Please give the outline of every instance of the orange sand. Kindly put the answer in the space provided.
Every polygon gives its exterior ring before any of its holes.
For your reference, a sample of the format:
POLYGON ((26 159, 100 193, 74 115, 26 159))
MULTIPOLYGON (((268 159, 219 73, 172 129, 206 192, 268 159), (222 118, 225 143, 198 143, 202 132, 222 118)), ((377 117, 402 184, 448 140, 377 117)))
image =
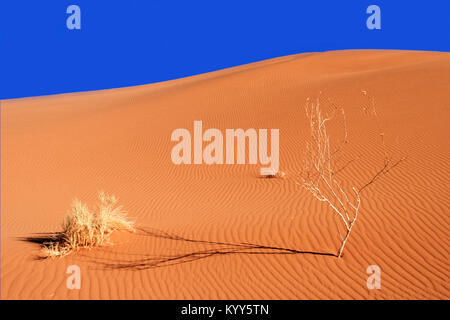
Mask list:
POLYGON ((294 55, 169 82, 128 88, 1 101, 1 299, 411 299, 449 299, 450 171, 449 127, 450 109, 450 53, 356 50, 294 55), (308 129, 304 109, 306 99, 320 96, 325 105, 328 98, 346 109, 352 151, 362 159, 346 169, 342 177, 359 185, 379 168, 382 161, 378 132, 375 125, 364 117, 361 107, 368 102, 362 90, 373 96, 387 143, 395 156, 407 156, 407 160, 371 186, 363 196, 360 215, 341 260, 332 256, 297 254, 237 246, 246 243, 308 251, 336 253, 339 243, 336 215, 297 184, 308 129), (170 141, 171 132, 178 127, 192 130, 193 120, 202 120, 205 128, 280 128, 280 169, 286 173, 284 178, 264 179, 258 177, 260 165, 173 165, 169 155, 175 143, 170 141), (100 188, 116 195, 137 224, 151 231, 114 235, 115 245, 76 253, 57 260, 38 260, 39 245, 22 239, 41 233, 60 230, 60 224, 74 196, 93 205, 100 188), (66 268, 73 264, 80 265, 82 274, 81 290, 68 290, 66 268), (373 263, 381 268, 381 290, 368 290, 366 268, 373 263))

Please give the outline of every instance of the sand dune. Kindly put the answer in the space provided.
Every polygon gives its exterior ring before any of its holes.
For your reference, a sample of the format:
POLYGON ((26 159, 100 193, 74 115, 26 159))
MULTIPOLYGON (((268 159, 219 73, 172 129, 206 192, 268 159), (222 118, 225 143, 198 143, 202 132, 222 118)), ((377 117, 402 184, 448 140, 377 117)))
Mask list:
POLYGON ((1 299, 449 299, 450 185, 449 119, 450 115, 450 54, 434 52, 354 50, 289 56, 168 82, 121 89, 1 101, 1 299), (389 150, 395 157, 406 156, 406 160, 368 189, 363 198, 360 215, 342 258, 311 253, 336 253, 340 241, 336 218, 325 204, 319 202, 298 184, 304 146, 309 132, 303 108, 307 97, 343 106, 346 110, 351 152, 362 159, 345 170, 342 177, 359 185, 374 173, 382 162, 378 128, 362 111, 369 97, 373 97, 389 150), (171 132, 178 127, 192 130, 193 120, 202 120, 205 128, 280 128, 280 169, 287 174, 284 178, 266 179, 259 177, 259 165, 173 165, 170 156, 172 147, 171 132), (39 260, 39 245, 25 240, 38 234, 57 231, 73 197, 93 204, 100 188, 118 196, 121 203, 142 229, 133 234, 123 233, 113 235, 114 245, 75 253, 61 259, 39 260), (81 267, 82 284, 81 290, 68 290, 66 268, 73 263, 81 267), (381 290, 368 290, 366 267, 377 264, 381 269, 381 290), (284 248, 307 252, 297 254, 284 248))

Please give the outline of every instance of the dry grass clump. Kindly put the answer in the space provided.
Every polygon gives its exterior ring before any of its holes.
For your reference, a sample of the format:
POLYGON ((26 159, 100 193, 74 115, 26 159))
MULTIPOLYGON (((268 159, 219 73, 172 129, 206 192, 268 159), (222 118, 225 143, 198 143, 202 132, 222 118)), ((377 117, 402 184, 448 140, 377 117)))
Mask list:
POLYGON ((62 225, 62 231, 54 235, 51 239, 43 244, 43 250, 46 257, 61 257, 81 248, 91 248, 102 245, 108 242, 110 234, 114 231, 121 230, 134 231, 134 222, 128 220, 126 212, 122 211, 122 206, 116 206, 117 202, 117 197, 109 195, 102 191, 99 194, 99 204, 91 211, 87 206, 77 199, 74 200, 68 213, 62 225))
POLYGON ((282 178, 286 175, 285 172, 281 171, 278 171, 278 172, 274 174, 264 175, 263 177, 270 179, 277 178, 282 178))

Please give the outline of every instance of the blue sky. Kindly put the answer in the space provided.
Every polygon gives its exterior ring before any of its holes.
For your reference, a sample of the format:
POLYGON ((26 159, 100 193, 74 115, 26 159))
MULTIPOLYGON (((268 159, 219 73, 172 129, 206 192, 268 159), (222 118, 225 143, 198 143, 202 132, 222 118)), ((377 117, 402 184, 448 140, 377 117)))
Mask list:
POLYGON ((189 1, 161 0, 119 0, 115 1, 95 0, 40 0, 4 0, 0 4, 0 99, 34 96, 122 87, 156 82, 179 78, 280 56, 304 52, 346 49, 397 49, 443 51, 450 51, 450 0, 421 1, 389 0, 376 1, 356 0, 339 1, 331 0, 299 1, 276 0, 266 1, 241 0, 189 1), (67 14, 65 9, 72 4, 78 5, 81 10, 81 30, 69 30, 66 25, 67 14), (378 5, 381 10, 381 30, 369 30, 366 26, 367 15, 366 8, 372 4, 378 5))

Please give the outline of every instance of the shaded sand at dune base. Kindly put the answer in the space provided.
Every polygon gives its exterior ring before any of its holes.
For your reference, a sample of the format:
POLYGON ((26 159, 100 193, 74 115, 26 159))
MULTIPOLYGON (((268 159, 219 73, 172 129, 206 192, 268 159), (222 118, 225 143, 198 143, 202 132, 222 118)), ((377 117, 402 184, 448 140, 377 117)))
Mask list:
POLYGON ((450 151, 449 147, 450 89, 450 53, 355 50, 294 55, 178 80, 129 88, 1 101, 1 299, 370 299, 449 299, 450 151), (365 190, 358 219, 341 259, 336 258, 342 226, 331 210, 298 185, 304 147, 309 134, 304 108, 307 97, 319 98, 325 109, 334 103, 345 108, 349 135, 349 155, 361 157, 340 173, 342 179, 360 187, 383 164, 379 127, 363 110, 373 96, 388 149, 394 157, 407 156, 407 160, 365 190), (171 160, 171 133, 176 127, 192 130, 193 120, 202 120, 204 128, 256 128, 280 128, 280 169, 286 174, 283 178, 263 179, 259 177, 260 165, 174 165, 171 160), (74 197, 94 205, 99 189, 120 197, 119 203, 138 224, 136 233, 119 232, 112 235, 114 245, 73 253, 61 259, 40 260, 38 238, 57 231, 74 197), (366 269, 370 264, 381 267, 381 290, 368 290, 366 269), (68 290, 66 268, 74 264, 81 267, 81 290, 68 290))

